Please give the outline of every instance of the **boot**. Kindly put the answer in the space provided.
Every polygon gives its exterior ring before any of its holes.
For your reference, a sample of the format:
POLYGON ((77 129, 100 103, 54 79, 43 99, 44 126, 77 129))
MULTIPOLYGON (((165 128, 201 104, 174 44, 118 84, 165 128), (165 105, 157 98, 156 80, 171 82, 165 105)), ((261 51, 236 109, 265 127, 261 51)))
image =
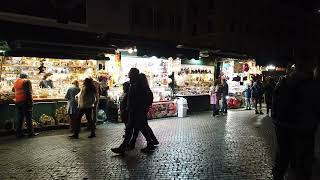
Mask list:
POLYGON ((92 138, 96 137, 96 134, 95 133, 91 133, 90 137, 89 135, 88 138, 92 138))
POLYGON ((127 150, 131 150, 135 149, 135 143, 130 143, 128 147, 127 146, 127 150))
POLYGON ((142 153, 146 153, 151 152, 155 150, 155 146, 153 145, 154 144, 148 143, 146 147, 142 149, 141 150, 142 153))
POLYGON ((126 146, 122 144, 123 145, 121 145, 117 148, 112 148, 111 151, 118 154, 124 154, 126 149, 126 146))
POLYGON ((77 134, 72 134, 74 135, 70 135, 69 138, 74 139, 79 139, 79 135, 77 134))
POLYGON ((159 145, 159 141, 157 139, 153 139, 152 141, 154 146, 155 146, 159 145))

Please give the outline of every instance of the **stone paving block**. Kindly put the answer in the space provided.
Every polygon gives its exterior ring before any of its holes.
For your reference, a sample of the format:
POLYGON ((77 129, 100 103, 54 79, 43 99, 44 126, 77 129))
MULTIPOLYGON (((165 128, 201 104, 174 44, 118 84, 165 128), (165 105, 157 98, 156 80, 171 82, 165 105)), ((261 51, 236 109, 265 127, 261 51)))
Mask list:
POLYGON ((146 145, 144 138, 140 135, 137 141, 136 149, 127 153, 123 156, 117 156, 111 152, 110 148, 119 146, 124 132, 124 124, 105 124, 97 127, 97 137, 93 139, 88 139, 89 132, 82 129, 79 140, 72 140, 67 137, 70 130, 59 130, 47 132, 43 132, 36 138, 17 140, 13 137, 0 138, 0 179, 81 179, 85 180, 98 179, 186 179, 242 180, 272 179, 271 171, 272 163, 273 133, 270 119, 261 118, 265 116, 254 115, 254 111, 230 111, 227 116, 211 117, 211 112, 199 113, 183 118, 173 118, 154 120, 148 122, 158 138, 160 145, 153 154, 142 154, 139 150, 146 145), (260 124, 256 125, 259 120, 260 124))

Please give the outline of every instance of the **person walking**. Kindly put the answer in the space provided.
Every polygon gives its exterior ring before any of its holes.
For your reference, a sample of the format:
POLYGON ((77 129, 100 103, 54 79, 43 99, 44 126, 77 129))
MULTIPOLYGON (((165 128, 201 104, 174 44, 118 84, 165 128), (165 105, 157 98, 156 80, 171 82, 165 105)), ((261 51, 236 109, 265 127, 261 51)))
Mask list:
POLYGON ((277 141, 276 156, 273 169, 272 171, 274 180, 283 180, 289 165, 292 167, 295 173, 296 179, 310 180, 312 175, 312 170, 315 141, 315 133, 319 122, 318 117, 320 108, 318 104, 319 94, 309 93, 312 92, 320 92, 317 84, 313 77, 312 71, 313 63, 308 58, 308 56, 300 56, 296 60, 295 70, 285 78, 280 81, 275 88, 273 98, 273 106, 272 115, 277 141), (304 62, 308 59, 308 63, 304 62), (301 108, 303 107, 309 107, 307 108, 301 108))
MULTIPOLYGON (((100 95, 101 94, 100 91, 101 93, 100 83, 92 78, 89 78, 93 80, 92 81, 96 91, 96 101, 94 105, 92 119, 94 124, 94 128, 96 128, 97 119, 97 115, 99 107, 100 95)), ((88 125, 87 129, 90 130, 90 128, 88 125)))
POLYGON ((273 79, 274 78, 268 77, 267 80, 267 82, 264 88, 265 92, 265 100, 267 108, 267 116, 269 116, 270 109, 271 111, 272 109, 272 95, 275 87, 275 83, 273 79))
POLYGON ((212 115, 213 117, 219 114, 219 108, 218 93, 219 89, 218 85, 218 81, 214 81, 213 85, 210 92, 210 103, 212 107, 212 115))
POLYGON ((83 83, 83 87, 78 95, 77 94, 78 100, 78 106, 79 110, 77 118, 75 122, 74 130, 73 135, 72 135, 68 137, 78 139, 79 137, 80 127, 81 123, 81 119, 85 114, 89 128, 91 131, 91 135, 87 137, 90 138, 96 137, 95 130, 95 124, 92 118, 93 109, 96 103, 97 99, 97 92, 95 87, 91 78, 86 78, 83 83))
POLYGON ((78 103, 76 99, 76 95, 79 94, 80 90, 79 86, 79 82, 76 80, 75 79, 72 83, 72 87, 70 87, 67 91, 66 96, 65 94, 65 99, 68 101, 67 106, 67 112, 69 115, 71 122, 71 128, 73 132, 76 128, 75 129, 77 114, 78 116, 78 103))
POLYGON ((245 87, 244 94, 245 100, 246 110, 251 110, 251 103, 252 93, 252 89, 250 84, 247 84, 246 89, 245 87))
POLYGON ((260 79, 258 78, 254 83, 252 89, 252 96, 254 100, 255 110, 256 114, 263 114, 262 109, 262 105, 263 95, 264 93, 263 86, 260 79), (259 110, 258 107, 258 103, 259 105, 259 110))
POLYGON ((127 106, 128 104, 128 97, 130 88, 130 84, 129 82, 125 82, 125 84, 124 82, 122 86, 123 88, 123 93, 121 97, 120 98, 120 115, 122 122, 126 125, 128 122, 129 115, 127 106))
POLYGON ((222 101, 222 107, 221 112, 226 113, 227 113, 228 106, 227 105, 227 98, 229 90, 228 85, 226 79, 221 79, 221 87, 222 93, 221 91, 222 95, 221 93, 222 101))
MULTIPOLYGON (((141 87, 142 92, 146 95, 146 99, 145 97, 144 102, 145 100, 144 104, 146 104, 144 112, 144 115, 143 124, 145 124, 147 130, 151 138, 153 145, 159 145, 159 143, 150 126, 149 127, 147 116, 149 109, 151 106, 153 102, 153 94, 149 86, 149 84, 146 75, 142 73, 140 73, 139 76, 138 85, 137 83, 139 90, 141 87)), ((136 140, 139 134, 139 129, 136 129, 135 127, 132 138, 130 141, 128 149, 134 149, 135 147, 136 140)))
POLYGON ((117 148, 112 148, 111 151, 115 153, 122 154, 124 153, 129 144, 130 140, 131 140, 134 128, 140 130, 146 139, 147 141, 147 147, 143 149, 140 150, 143 152, 147 152, 152 151, 156 148, 155 147, 151 138, 149 132, 146 127, 145 115, 146 105, 147 107, 146 100, 146 94, 140 89, 138 84, 139 78, 139 70, 136 68, 131 68, 129 72, 130 83, 130 87, 128 101, 129 118, 126 126, 124 139, 121 145, 117 148))
POLYGON ((39 134, 33 132, 32 119, 33 100, 32 95, 32 87, 31 82, 32 81, 28 80, 28 75, 25 73, 21 73, 18 79, 14 82, 14 86, 12 90, 14 91, 15 95, 15 103, 17 116, 16 123, 16 136, 17 138, 21 138, 25 136, 22 129, 23 124, 24 120, 26 121, 28 136, 29 137, 36 136, 39 134))

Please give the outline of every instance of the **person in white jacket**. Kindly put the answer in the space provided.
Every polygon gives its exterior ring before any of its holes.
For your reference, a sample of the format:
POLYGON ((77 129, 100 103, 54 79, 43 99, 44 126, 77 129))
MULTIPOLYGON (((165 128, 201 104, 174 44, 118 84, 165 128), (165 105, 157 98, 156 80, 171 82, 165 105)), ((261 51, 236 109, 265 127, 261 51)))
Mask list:
POLYGON ((85 114, 87 120, 89 129, 91 130, 91 135, 87 138, 91 138, 96 137, 95 130, 95 124, 92 117, 93 109, 96 104, 97 98, 97 92, 95 87, 91 78, 86 78, 83 83, 83 86, 80 92, 77 96, 78 100, 78 106, 79 110, 78 112, 78 116, 74 125, 73 133, 75 133, 69 137, 74 138, 79 138, 80 127, 81 123, 81 119, 85 114))

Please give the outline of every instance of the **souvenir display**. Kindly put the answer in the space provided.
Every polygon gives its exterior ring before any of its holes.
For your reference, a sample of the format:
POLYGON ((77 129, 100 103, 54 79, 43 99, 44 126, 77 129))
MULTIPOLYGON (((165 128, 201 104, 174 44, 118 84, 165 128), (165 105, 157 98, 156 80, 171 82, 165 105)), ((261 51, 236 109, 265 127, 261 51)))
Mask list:
POLYGON ((195 65, 181 65, 181 68, 179 72, 177 72, 176 80, 177 88, 177 95, 183 95, 181 96, 192 95, 208 95, 210 91, 210 85, 211 87, 214 79, 214 71, 213 66, 195 65))

